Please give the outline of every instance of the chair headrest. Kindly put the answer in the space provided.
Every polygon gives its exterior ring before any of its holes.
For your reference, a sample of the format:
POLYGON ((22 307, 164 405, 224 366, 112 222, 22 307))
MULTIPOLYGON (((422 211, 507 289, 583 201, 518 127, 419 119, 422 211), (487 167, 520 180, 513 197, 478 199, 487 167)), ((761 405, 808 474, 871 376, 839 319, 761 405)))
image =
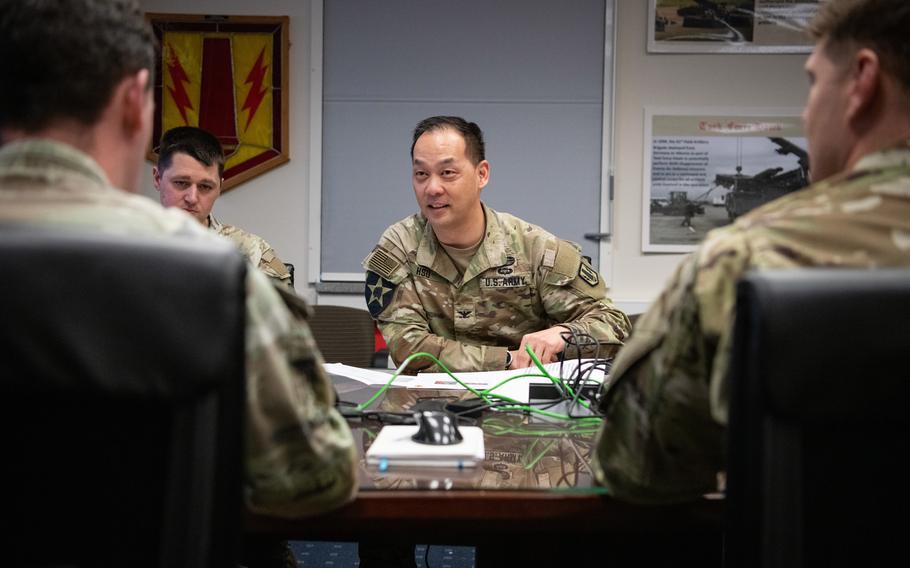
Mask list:
POLYGON ((4 225, 0 227, 0 366, 4 390, 40 392, 46 390, 77 392, 103 390, 117 395, 162 396, 190 393, 220 379, 227 367, 243 356, 243 328, 246 261, 231 244, 214 239, 191 239, 172 236, 137 236, 4 225), (227 333, 240 336, 231 342, 209 340, 227 333))

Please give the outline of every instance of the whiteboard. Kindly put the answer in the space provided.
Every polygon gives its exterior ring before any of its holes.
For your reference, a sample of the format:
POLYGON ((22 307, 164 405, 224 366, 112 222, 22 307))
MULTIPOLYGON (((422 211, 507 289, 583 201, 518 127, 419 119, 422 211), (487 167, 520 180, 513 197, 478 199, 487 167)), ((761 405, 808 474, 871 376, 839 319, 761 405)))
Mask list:
POLYGON ((601 231, 609 132, 604 131, 611 108, 612 70, 612 0, 460 0, 456 2, 437 0, 332 0, 322 3, 321 140, 321 158, 318 169, 319 212, 318 223, 318 267, 309 271, 321 281, 363 281, 362 261, 388 226, 418 211, 410 181, 410 148, 413 128, 421 119, 437 114, 458 115, 477 123, 484 132, 491 178, 481 197, 493 209, 509 212, 579 244, 598 266, 598 245, 583 236, 601 231))

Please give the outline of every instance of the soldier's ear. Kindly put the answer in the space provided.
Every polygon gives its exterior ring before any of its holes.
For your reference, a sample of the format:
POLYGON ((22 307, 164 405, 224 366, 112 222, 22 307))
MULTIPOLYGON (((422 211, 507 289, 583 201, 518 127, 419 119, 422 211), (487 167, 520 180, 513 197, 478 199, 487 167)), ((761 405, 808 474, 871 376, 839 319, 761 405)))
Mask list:
POLYGON ((880 62, 877 52, 867 48, 860 48, 853 57, 849 71, 851 81, 848 96, 847 114, 849 119, 853 120, 864 115, 866 110, 874 103, 875 99, 881 95, 880 90, 882 86, 882 75, 880 62))
POLYGON ((151 100, 151 92, 149 88, 150 75, 148 69, 142 69, 124 78, 115 94, 120 99, 121 115, 122 124, 127 133, 131 135, 145 131, 146 122, 151 120, 151 112, 146 112, 151 100))
POLYGON ((480 189, 486 186, 489 180, 490 172, 490 165, 487 160, 483 160, 477 165, 476 169, 478 177, 478 185, 480 189))

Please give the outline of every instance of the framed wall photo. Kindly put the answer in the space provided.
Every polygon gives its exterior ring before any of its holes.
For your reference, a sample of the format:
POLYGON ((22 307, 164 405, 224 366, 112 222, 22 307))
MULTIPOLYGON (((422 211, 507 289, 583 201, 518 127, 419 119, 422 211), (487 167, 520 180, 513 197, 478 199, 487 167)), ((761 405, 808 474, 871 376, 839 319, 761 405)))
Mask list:
POLYGON ((226 159, 222 191, 226 190, 288 161, 288 17, 218 16, 150 13, 146 15, 159 42, 161 54, 156 66, 154 92, 156 107, 149 160, 155 161, 162 133, 176 126, 197 126, 216 134, 224 148, 226 159))
POLYGON ((709 231, 728 224, 740 216, 765 203, 808 185, 808 153, 798 109, 647 108, 645 112, 645 144, 642 210, 642 252, 662 252, 683 253, 693 251, 709 231))
POLYGON ((648 52, 656 53, 809 53, 813 43, 806 33, 807 25, 817 13, 821 0, 649 0, 648 52))

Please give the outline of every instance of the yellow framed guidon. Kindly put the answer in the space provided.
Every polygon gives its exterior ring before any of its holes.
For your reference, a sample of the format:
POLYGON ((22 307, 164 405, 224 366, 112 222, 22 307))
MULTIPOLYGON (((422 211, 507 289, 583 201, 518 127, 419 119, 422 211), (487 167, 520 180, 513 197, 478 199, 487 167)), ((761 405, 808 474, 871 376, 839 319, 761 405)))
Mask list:
POLYGON ((146 17, 159 41, 160 54, 156 67, 154 94, 156 106, 151 148, 148 159, 155 162, 162 133, 176 126, 196 126, 212 132, 221 142, 226 154, 223 192, 288 161, 288 17, 214 16, 147 13, 146 17))

